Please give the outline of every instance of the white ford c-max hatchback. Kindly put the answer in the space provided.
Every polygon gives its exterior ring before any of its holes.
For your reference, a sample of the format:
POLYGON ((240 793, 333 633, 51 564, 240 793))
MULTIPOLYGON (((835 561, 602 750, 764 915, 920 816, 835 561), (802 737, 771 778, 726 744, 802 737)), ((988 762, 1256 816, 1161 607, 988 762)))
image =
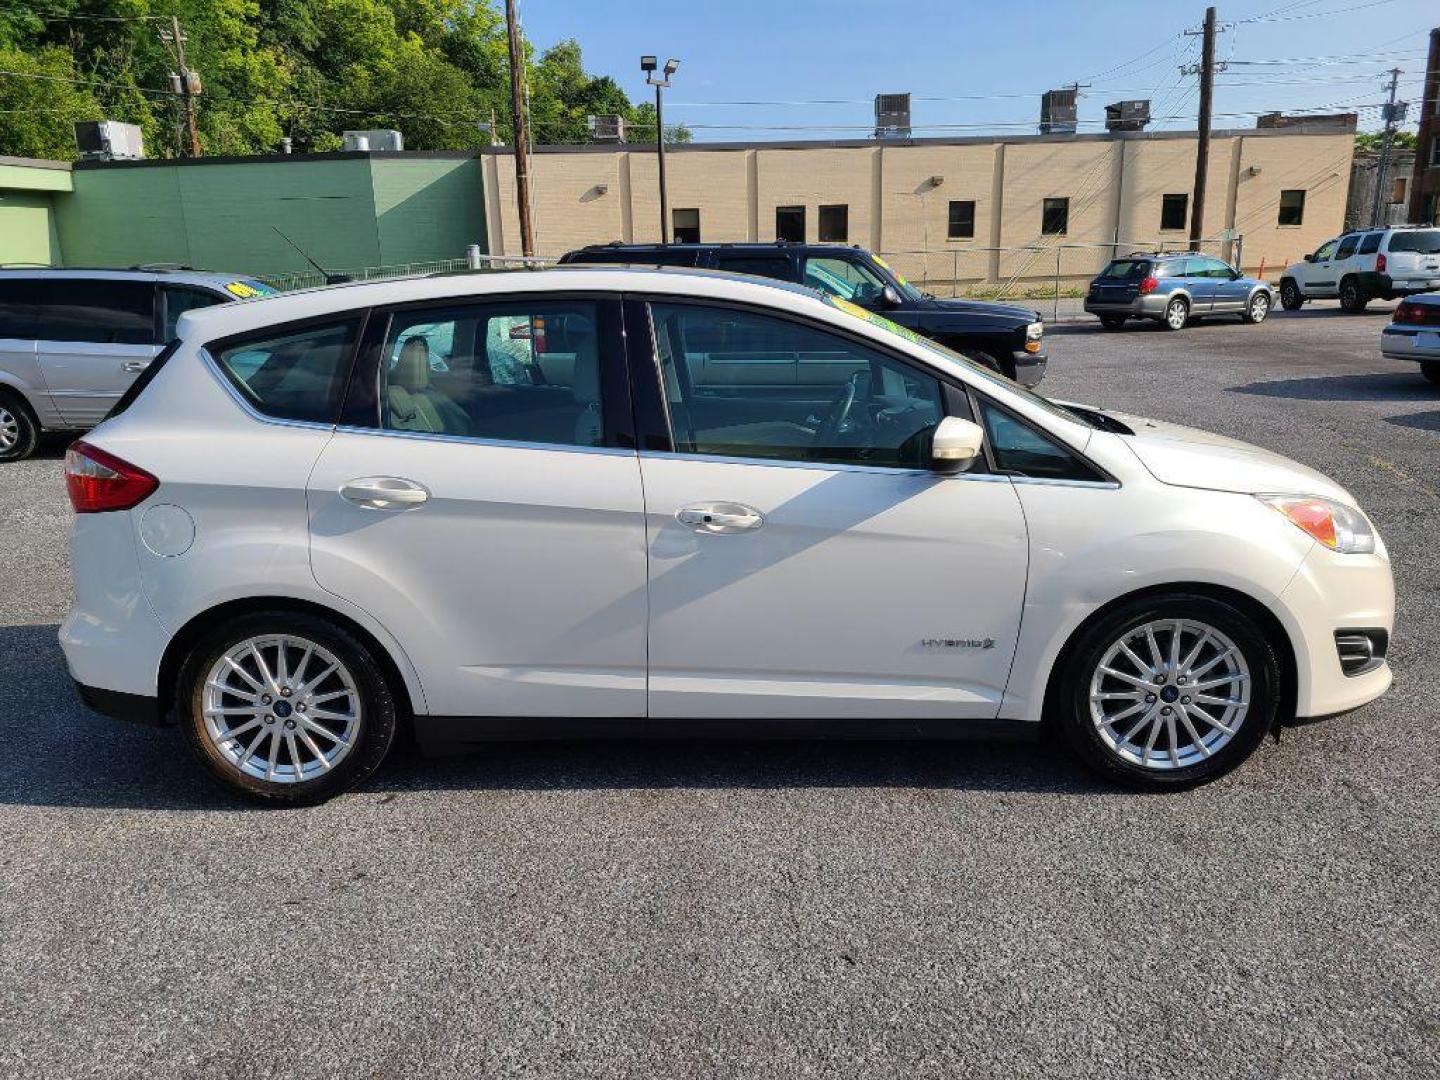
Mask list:
POLYGON ((716 273, 595 268, 392 281, 330 288, 188 314, 165 357, 67 458, 77 600, 59 635, 74 679, 97 711, 160 722, 172 715, 204 768, 240 792, 286 802, 311 802, 358 783, 379 764, 403 720, 424 744, 472 743, 504 735, 768 731, 913 736, 1049 722, 1088 765, 1125 784, 1171 789, 1211 779, 1240 763, 1279 720, 1352 710, 1386 690, 1394 592, 1386 550, 1350 494, 1319 473, 1249 445, 1171 425, 1048 402, 870 314, 797 287, 716 273))

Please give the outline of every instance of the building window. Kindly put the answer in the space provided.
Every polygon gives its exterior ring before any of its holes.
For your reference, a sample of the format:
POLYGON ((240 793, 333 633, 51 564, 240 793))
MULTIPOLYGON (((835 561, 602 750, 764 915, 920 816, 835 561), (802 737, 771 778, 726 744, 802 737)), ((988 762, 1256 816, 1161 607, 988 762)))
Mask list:
POLYGON ((804 243, 806 238, 805 206, 778 206, 776 210, 776 219, 775 223, 776 239, 796 243, 804 243))
POLYGON ((1440 167, 1440 134, 1432 138, 1430 150, 1429 167, 1440 167))
POLYGON ((700 212, 698 208, 686 208, 673 210, 673 225, 672 229, 673 241, 677 243, 701 243, 700 220, 700 212))
POLYGON ((1048 235, 1065 235, 1068 231, 1069 197, 1064 198, 1045 198, 1043 202, 1042 225, 1042 233, 1048 235))
POLYGON ((975 221, 975 203, 972 199, 962 201, 950 201, 948 205, 948 221, 947 238, 952 239, 970 239, 974 237, 975 221))
POLYGON ((1162 196, 1162 208, 1160 230, 1182 230, 1186 229, 1188 206, 1188 194, 1166 194, 1162 196))
POLYGON ((820 242, 848 242, 848 205, 820 205, 818 213, 818 238, 820 242))
POLYGON ((1289 189, 1280 191, 1278 219, 1278 224, 1283 226, 1287 225, 1298 226, 1303 223, 1305 196, 1305 191, 1298 189, 1289 189))
POLYGON ((1390 202, 1395 203, 1404 203, 1407 198, 1407 178, 1396 178, 1393 183, 1390 202))

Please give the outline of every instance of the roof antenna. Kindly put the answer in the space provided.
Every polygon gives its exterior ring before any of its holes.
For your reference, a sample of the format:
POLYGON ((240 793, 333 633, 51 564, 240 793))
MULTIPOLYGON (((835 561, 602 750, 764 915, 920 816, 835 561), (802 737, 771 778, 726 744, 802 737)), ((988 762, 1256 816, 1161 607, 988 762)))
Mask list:
POLYGON ((353 280, 352 276, 341 274, 333 274, 327 271, 304 250, 276 226, 272 225, 272 229, 319 273, 323 275, 326 284, 330 285, 346 283, 353 280))

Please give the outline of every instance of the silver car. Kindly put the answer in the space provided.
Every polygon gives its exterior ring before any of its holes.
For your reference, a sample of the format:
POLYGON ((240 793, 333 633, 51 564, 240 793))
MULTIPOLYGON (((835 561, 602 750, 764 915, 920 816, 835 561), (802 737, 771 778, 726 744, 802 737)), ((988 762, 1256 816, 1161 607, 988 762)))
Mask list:
POLYGON ((1130 318, 1158 321, 1169 330, 1182 330, 1191 320, 1212 315, 1239 315, 1247 323, 1262 323, 1274 306, 1275 297, 1268 283, 1247 277, 1220 259, 1193 252, 1177 254, 1136 254, 1113 260, 1090 284, 1085 301, 1085 311, 1097 315, 1106 330, 1120 330, 1130 318))
POLYGON ((174 336, 175 323, 186 310, 273 294, 276 290, 252 278, 178 268, 144 267, 131 270, 0 269, 0 462, 22 459, 34 451, 41 430, 84 430, 96 425, 174 336))
POLYGON ((1390 358, 1418 362, 1425 378, 1433 384, 1440 384, 1440 291, 1411 296, 1398 305, 1388 326, 1382 331, 1381 342, 1382 355, 1390 358))

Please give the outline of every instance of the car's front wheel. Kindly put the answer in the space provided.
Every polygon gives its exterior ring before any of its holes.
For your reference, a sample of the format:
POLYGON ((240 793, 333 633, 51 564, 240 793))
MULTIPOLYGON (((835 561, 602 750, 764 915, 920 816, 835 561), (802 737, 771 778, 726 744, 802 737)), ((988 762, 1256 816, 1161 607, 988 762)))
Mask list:
POLYGON ((349 632, 312 614, 276 611, 244 615, 220 626, 200 641, 183 664, 177 686, 176 713, 188 745, 206 771, 233 791, 266 801, 299 805, 317 803, 356 785, 372 773, 389 750, 396 728, 396 704, 373 650, 349 632))
POLYGON ((1165 310, 1163 324, 1169 331, 1178 331, 1183 329, 1189 320, 1189 307, 1187 302, 1182 298, 1177 297, 1169 302, 1165 310))
POLYGON ((1257 292, 1251 297, 1245 312, 1244 318, 1247 323, 1258 324, 1264 321, 1268 315, 1271 307, 1271 303, 1269 295, 1263 292, 1257 292))
POLYGON ((38 441, 39 427, 33 415, 25 405, 3 394, 0 398, 0 462, 14 461, 24 459, 34 452, 38 441))
POLYGON ((1273 725, 1280 695, 1280 670, 1275 651, 1252 619, 1237 606, 1207 596, 1178 594, 1138 599, 1120 606, 1084 629, 1069 651, 1051 695, 1052 716, 1068 744, 1091 769, 1129 787, 1159 790, 1181 788, 1211 780, 1235 768, 1253 752, 1273 725))
POLYGON ((1284 279, 1280 287, 1280 296, 1281 306, 1287 311, 1295 311, 1300 309, 1304 302, 1304 297, 1295 281, 1291 279, 1284 279))

